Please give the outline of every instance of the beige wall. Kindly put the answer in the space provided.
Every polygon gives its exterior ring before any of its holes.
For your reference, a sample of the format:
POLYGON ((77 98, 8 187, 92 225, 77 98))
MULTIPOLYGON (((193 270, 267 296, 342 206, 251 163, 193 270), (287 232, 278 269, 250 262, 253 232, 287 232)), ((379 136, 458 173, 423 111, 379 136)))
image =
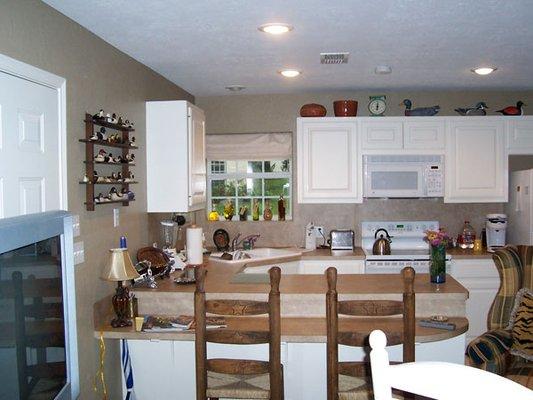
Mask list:
MULTIPOLYGON (((191 95, 97 37, 42 2, 30 0, 0 0, 0 53, 62 76, 67 79, 67 101, 68 203, 70 212, 80 215, 81 237, 74 240, 83 240, 85 247, 85 263, 76 266, 76 278, 78 333, 81 392, 81 399, 101 398, 92 393, 92 380, 98 365, 97 343, 93 336, 92 306, 95 301, 111 293, 114 287, 98 278, 109 248, 117 246, 120 235, 127 234, 129 247, 134 250, 148 242, 148 216, 145 212, 146 198, 145 116, 144 105, 145 100, 170 99, 195 99, 191 95), (100 108, 126 116, 137 124, 135 134, 140 147, 136 154, 137 165, 133 170, 141 184, 133 187, 138 200, 129 207, 120 207, 120 227, 112 228, 112 205, 98 207, 94 212, 86 212, 83 205, 85 198, 84 187, 77 183, 84 173, 84 145, 77 141, 85 135, 83 121, 85 111, 95 112, 100 108)), ((107 346, 108 357, 106 367, 111 399, 119 399, 118 342, 108 341, 107 346)))
MULTIPOLYGON (((522 100, 527 104, 533 104, 533 92, 446 91, 420 92, 351 91, 347 92, 282 95, 234 95, 211 97, 197 97, 197 103, 206 113, 208 133, 228 133, 278 131, 296 131, 296 118, 302 105, 311 102, 323 104, 328 110, 328 115, 332 116, 332 101, 340 99, 354 99, 359 101, 359 115, 368 115, 367 106, 369 95, 386 94, 389 108, 385 115, 394 116, 403 115, 403 108, 398 105, 405 98, 410 98, 415 106, 441 105, 441 115, 456 115, 453 108, 473 105, 478 101, 484 100, 493 111, 522 100)), ((213 231, 220 227, 227 230, 232 236, 238 232, 246 234, 259 232, 262 236, 259 242, 262 245, 302 245, 304 238, 304 227, 309 220, 325 227, 328 231, 333 228, 351 228, 356 230, 356 237, 359 242, 361 222, 365 220, 410 219, 435 219, 452 234, 456 235, 465 219, 470 219, 476 230, 481 231, 484 215, 491 212, 501 212, 503 208, 502 204, 443 204, 442 200, 427 199, 423 200, 379 200, 373 199, 358 205, 302 205, 294 204, 294 221, 257 223, 251 222, 225 222, 207 223, 204 213, 198 212, 195 216, 198 223, 204 227, 210 245, 213 231)), ((293 164, 296 170, 296 159, 293 164)), ((479 78, 473 75, 473 80, 479 78)))

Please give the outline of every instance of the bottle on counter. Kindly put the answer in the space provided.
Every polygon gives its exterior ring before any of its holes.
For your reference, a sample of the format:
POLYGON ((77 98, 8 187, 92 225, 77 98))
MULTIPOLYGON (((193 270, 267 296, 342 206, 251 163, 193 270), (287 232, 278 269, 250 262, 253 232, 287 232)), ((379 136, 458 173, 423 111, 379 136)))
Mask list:
POLYGON ((470 249, 474 248, 474 242, 476 238, 476 233, 472 226, 471 226, 469 221, 465 220, 461 234, 461 239, 462 239, 459 245, 462 249, 470 249))

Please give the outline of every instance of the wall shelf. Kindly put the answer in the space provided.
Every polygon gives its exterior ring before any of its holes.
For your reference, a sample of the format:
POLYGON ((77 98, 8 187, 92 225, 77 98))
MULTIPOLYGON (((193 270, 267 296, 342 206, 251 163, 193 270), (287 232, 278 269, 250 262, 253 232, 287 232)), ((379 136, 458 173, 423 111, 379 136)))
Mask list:
POLYGON ((98 120, 94 120, 90 114, 86 114, 84 119, 85 125, 85 138, 79 140, 79 142, 85 143, 86 153, 84 162, 85 166, 85 175, 89 178, 89 182, 80 181, 79 184, 85 185, 86 189, 86 199, 85 203, 87 211, 94 211, 96 205, 120 203, 124 206, 128 206, 130 202, 135 200, 120 200, 100 202, 95 202, 95 185, 112 185, 119 186, 126 191, 129 191, 129 185, 138 183, 137 181, 127 182, 98 182, 92 183, 95 179, 94 169, 95 165, 102 164, 119 167, 123 177, 129 177, 130 172, 129 168, 135 163, 114 163, 98 161, 94 161, 95 153, 95 146, 121 148, 122 152, 121 156, 124 158, 128 155, 130 150, 137 150, 139 146, 133 146, 129 145, 130 141, 129 133, 134 131, 133 128, 98 120), (113 129, 121 132, 121 139, 123 143, 111 143, 101 140, 89 140, 94 134, 95 125, 113 129))

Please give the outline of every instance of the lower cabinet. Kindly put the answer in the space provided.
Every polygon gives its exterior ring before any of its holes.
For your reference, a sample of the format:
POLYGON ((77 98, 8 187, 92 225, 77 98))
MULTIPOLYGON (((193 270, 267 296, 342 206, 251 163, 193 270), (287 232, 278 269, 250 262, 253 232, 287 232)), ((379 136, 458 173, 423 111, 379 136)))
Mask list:
MULTIPOLYGON (((134 390, 137 400, 168 399, 195 399, 195 356, 194 341, 168 341, 128 340, 134 376, 134 390)), ((283 342, 281 356, 284 369, 285 400, 322 400, 326 398, 326 343, 287 343, 283 342)), ((420 343, 416 345, 416 359, 422 361, 443 361, 464 364, 465 334, 453 338, 431 343, 420 343)), ((268 360, 268 345, 234 345, 208 344, 208 357, 252 359, 268 360)), ((363 348, 339 347, 339 361, 351 360, 355 361, 362 360, 368 355, 363 348)), ((402 346, 387 347, 391 361, 400 361, 402 356, 402 346)), ((123 393, 125 393, 125 386, 123 382, 123 393)))
POLYGON ((461 259, 452 261, 450 274, 469 291, 469 297, 466 303, 466 316, 469 321, 469 329, 466 334, 467 344, 474 338, 487 331, 487 319, 489 310, 495 297, 500 285, 500 278, 494 262, 490 259, 461 259))

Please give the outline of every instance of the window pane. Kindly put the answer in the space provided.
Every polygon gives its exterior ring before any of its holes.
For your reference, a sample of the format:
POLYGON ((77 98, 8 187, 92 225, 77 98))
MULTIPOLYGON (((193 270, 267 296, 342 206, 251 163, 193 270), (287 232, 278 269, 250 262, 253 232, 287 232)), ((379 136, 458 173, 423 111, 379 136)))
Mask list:
POLYGON ((248 195, 248 191, 247 180, 250 180, 248 179, 239 179, 237 183, 237 195, 240 196, 246 196, 248 195))
POLYGON ((223 180, 212 180, 211 185, 211 192, 213 197, 217 197, 224 196, 225 190, 225 181, 223 180))
POLYGON ((246 179, 247 191, 247 195, 250 196, 261 196, 263 195, 262 190, 262 179, 246 179))
POLYGON ((225 173, 226 171, 226 165, 225 161, 211 161, 211 173, 216 174, 225 173))
POLYGON ((279 178, 277 179, 265 179, 265 196, 278 196, 282 194, 286 197, 289 193, 289 178, 279 178))
POLYGON ((265 161, 265 172, 288 172, 290 171, 290 167, 289 160, 268 160, 270 161, 265 161))
POLYGON ((248 164, 248 168, 247 172, 250 173, 258 173, 263 172, 262 166, 263 162, 261 161, 249 161, 248 164))

